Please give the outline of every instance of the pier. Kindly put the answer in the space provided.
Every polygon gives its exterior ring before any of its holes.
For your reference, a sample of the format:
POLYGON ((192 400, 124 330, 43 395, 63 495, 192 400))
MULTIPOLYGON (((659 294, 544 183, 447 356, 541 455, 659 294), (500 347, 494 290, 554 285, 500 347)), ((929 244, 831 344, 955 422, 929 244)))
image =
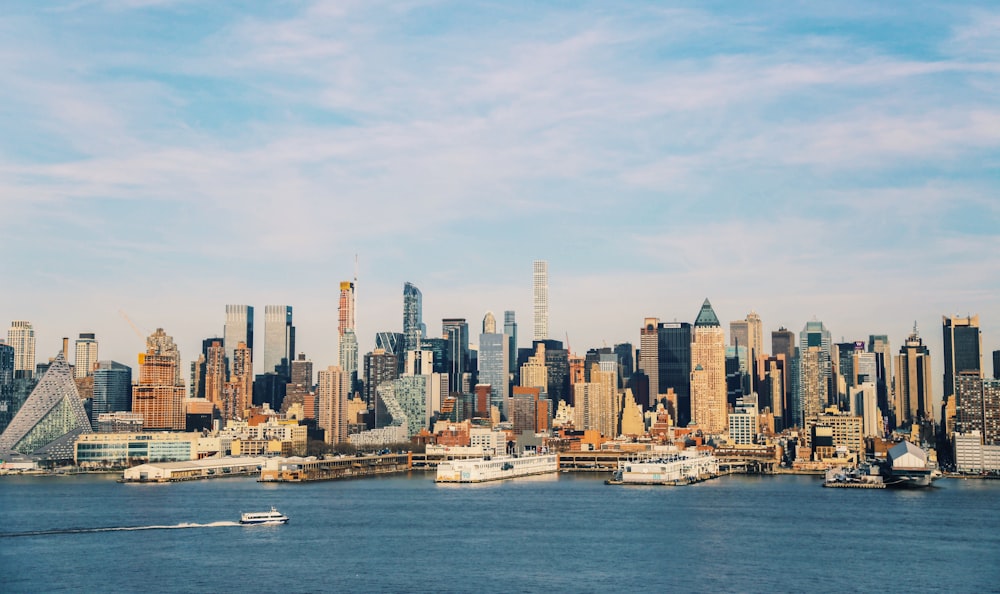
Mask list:
POLYGON ((260 473, 260 482, 302 482, 336 480, 359 478, 407 472, 412 468, 412 453, 394 454, 327 458, 323 459, 294 457, 290 458, 272 458, 267 460, 260 473))

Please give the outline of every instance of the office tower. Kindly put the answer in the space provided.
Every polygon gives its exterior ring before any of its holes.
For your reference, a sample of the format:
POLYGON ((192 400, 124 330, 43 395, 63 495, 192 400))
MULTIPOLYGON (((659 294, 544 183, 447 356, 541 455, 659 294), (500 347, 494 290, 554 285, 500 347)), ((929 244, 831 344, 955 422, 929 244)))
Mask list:
MULTIPOLYGON (((184 395, 185 390, 178 380, 178 359, 176 349, 158 348, 157 341, 147 340, 147 352, 139 354, 139 376, 138 383, 132 387, 132 412, 143 415, 143 430, 183 430, 185 426, 184 395)), ((156 330, 160 335, 156 335, 159 343, 172 345, 172 338, 168 344, 161 328, 156 330)))
POLYGON ((307 399, 312 392, 313 386, 313 362, 307 359, 305 353, 299 353, 297 358, 293 360, 290 366, 290 377, 285 389, 285 396, 283 400, 281 408, 282 412, 286 412, 292 404, 301 404, 305 407, 307 399))
POLYGON ((480 384, 487 384, 491 386, 490 406, 498 406, 502 413, 506 413, 504 403, 508 395, 509 364, 507 358, 509 346, 506 335, 495 333, 484 333, 479 336, 479 355, 478 359, 479 373, 478 378, 480 384))
POLYGON ((897 357, 895 383, 894 387, 896 424, 902 426, 934 418, 931 376, 931 361, 930 352, 919 336, 915 327, 902 346, 897 357))
POLYGON ((347 377, 348 395, 352 394, 358 379, 358 361, 359 355, 357 338, 354 329, 346 329, 339 339, 339 346, 338 350, 339 360, 339 365, 347 377))
POLYGON ((393 381, 399 377, 399 365, 397 361, 397 355, 380 348, 377 348, 364 356, 365 389, 365 398, 369 406, 373 408, 377 405, 378 386, 393 381))
POLYGON ((100 414, 121 411, 130 411, 132 402, 132 370, 129 366, 113 361, 98 361, 93 372, 93 394, 91 416, 92 427, 96 430, 98 426, 98 418, 100 414))
POLYGON ((35 454, 44 454, 46 458, 53 460, 73 459, 74 442, 81 433, 91 433, 91 425, 73 378, 73 373, 63 355, 58 353, 44 375, 0 436, 0 452, 12 450, 26 455, 35 454))
POLYGON ((491 311, 487 311, 484 316, 482 324, 482 334, 496 334, 496 320, 494 315, 491 311))
POLYGON ((329 444, 337 444, 347 441, 347 429, 348 425, 347 412, 346 376, 340 366, 330 366, 325 370, 320 370, 318 376, 317 392, 319 413, 318 425, 324 432, 324 441, 329 444))
POLYGON ((174 363, 174 374, 173 385, 184 387, 181 371, 181 359, 178 349, 171 336, 165 334, 165 331, 161 328, 157 328, 146 340, 147 352, 162 357, 170 358, 174 363))
POLYGON ((514 386, 507 416, 511 422, 515 435, 527 434, 535 434, 538 430, 538 402, 540 398, 540 389, 536 387, 526 387, 514 386))
POLYGON ((799 380, 797 359, 797 350, 795 344, 795 336, 793 332, 782 326, 776 331, 772 331, 771 340, 772 344, 771 351, 772 356, 782 361, 783 380, 784 418, 787 426, 795 426, 801 419, 801 410, 797 409, 798 404, 797 397, 799 380))
POLYGON ((429 351, 433 353, 433 370, 435 373, 446 374, 450 374, 451 364, 449 353, 449 341, 444 338, 426 338, 421 341, 421 350, 429 351))
POLYGON ((544 357, 547 376, 547 389, 545 397, 555 403, 569 399, 569 352, 564 349, 561 341, 548 339, 544 341, 533 341, 536 347, 541 344, 545 345, 544 357))
MULTIPOLYGON (((820 375, 827 385, 824 391, 828 400, 822 403, 821 411, 829 404, 835 402, 837 393, 836 386, 833 382, 833 376, 832 361, 833 357, 831 333, 821 321, 812 320, 806 323, 800 334, 800 353, 804 353, 809 347, 815 346, 820 348, 819 361, 819 369, 820 375)), ((801 386, 800 389, 806 389, 801 386)))
POLYGON ((876 368, 876 377, 875 381, 877 402, 878 408, 886 415, 890 414, 892 408, 890 395, 893 375, 892 364, 893 357, 889 339, 887 335, 869 335, 868 352, 875 354, 876 368))
POLYGON ((15 378, 31 378, 35 371, 35 335, 30 321, 16 320, 12 322, 7 334, 7 344, 14 349, 14 370, 15 378))
POLYGON ((638 368, 649 378, 649 398, 648 407, 654 407, 660 393, 659 388, 659 361, 658 330, 660 323, 658 318, 645 318, 643 326, 640 331, 640 344, 638 368))
MULTIPOLYGON (((295 329, 293 325, 293 307, 284 305, 265 305, 265 339, 263 353, 261 358, 264 373, 275 373, 280 376, 286 381, 289 375, 289 365, 294 355, 295 341, 295 329)), ((246 342, 247 346, 252 349, 252 343, 246 342)))
POLYGON ((507 309, 504 313, 504 333, 507 337, 508 343, 507 355, 509 368, 509 373, 516 374, 518 369, 517 362, 517 324, 515 318, 515 312, 507 309))
POLYGON ((775 421, 775 431, 779 432, 785 428, 786 411, 788 407, 786 386, 787 380, 787 363, 783 353, 779 356, 773 355, 762 360, 763 368, 763 380, 758 395, 758 400, 761 407, 770 407, 775 421))
POLYGON ((751 445, 755 443, 758 430, 758 407, 751 397, 746 399, 741 397, 733 408, 733 412, 728 414, 728 422, 729 442, 736 445, 751 445))
POLYGON ((976 373, 982 378, 982 352, 979 315, 964 317, 955 316, 949 317, 943 315, 942 320, 943 333, 944 379, 943 401, 947 401, 949 397, 955 394, 955 378, 958 374, 967 373, 976 373))
POLYGON ((228 370, 229 366, 226 357, 223 339, 215 338, 203 341, 203 355, 205 360, 203 377, 204 389, 201 396, 211 402, 220 410, 224 409, 223 397, 225 386, 228 379, 228 370))
POLYGON ((834 372, 836 393, 831 395, 831 401, 843 410, 849 410, 848 397, 850 389, 856 385, 856 362, 856 353, 863 352, 865 346, 865 342, 847 342, 845 343, 835 343, 832 347, 832 356, 831 367, 834 372))
POLYGON ((94 333, 81 333, 75 343, 74 373, 74 377, 79 378, 83 378, 92 375, 94 367, 98 360, 98 344, 94 333))
POLYGON ((0 340, 0 433, 1 435, 17 411, 20 403, 15 401, 14 359, 14 348, 0 340))
POLYGON ((545 352, 546 348, 544 342, 538 342, 535 347, 535 354, 529 357, 526 363, 520 367, 520 383, 521 387, 536 387, 540 389, 543 394, 548 394, 548 371, 545 362, 545 352))
POLYGON ((618 436, 618 424, 621 407, 621 400, 616 386, 617 382, 616 372, 602 370, 599 362, 591 365, 590 376, 590 381, 574 385, 574 391, 576 402, 574 406, 574 427, 578 430, 597 430, 604 438, 612 439, 618 436))
POLYGON ((984 379, 974 371, 962 372, 955 378, 956 386, 956 410, 955 429, 956 433, 968 434, 978 430, 983 445, 1000 446, 1000 380, 984 379))
POLYGON ((254 323, 254 307, 246 305, 226 305, 226 320, 224 330, 224 344, 227 360, 231 365, 234 360, 234 351, 237 345, 241 342, 251 349, 251 354, 254 347, 253 333, 254 323))
POLYGON ((693 327, 693 339, 690 346, 691 358, 691 379, 690 390, 692 421, 707 434, 716 434, 726 431, 728 424, 728 417, 725 364, 725 343, 724 334, 718 319, 707 298, 703 304, 693 327))
POLYGON ((824 371, 827 367, 829 362, 821 346, 808 346, 800 350, 798 360, 799 382, 796 411, 801 414, 801 418, 795 419, 797 426, 805 427, 805 421, 822 413, 828 403, 828 395, 829 381, 824 375, 824 371))
POLYGON ((749 376, 746 370, 748 362, 748 351, 747 346, 725 346, 725 365, 727 396, 727 406, 736 406, 737 402, 741 400, 743 396, 751 393, 749 385, 749 376))
POLYGON ((993 364, 993 379, 997 379, 1000 380, 1000 350, 994 350, 992 354, 993 364))
POLYGON ((662 396, 672 389, 676 397, 677 406, 676 415, 677 426, 686 426, 692 419, 693 414, 692 403, 691 374, 693 369, 692 362, 692 352, 693 330, 691 324, 684 322, 659 323, 658 334, 658 386, 654 385, 650 378, 650 391, 657 389, 662 396))
POLYGON ((419 289, 410 282, 405 282, 403 292, 403 339, 402 352, 420 348, 421 339, 426 336, 426 329, 422 319, 422 295, 419 289))
POLYGON ((883 433, 882 428, 882 422, 877 405, 877 391, 876 384, 872 381, 867 381, 858 384, 850 389, 851 408, 849 412, 853 415, 862 417, 863 433, 865 437, 881 437, 883 433))
POLYGON ((347 281, 340 282, 340 296, 338 306, 338 335, 342 337, 346 330, 356 330, 355 321, 355 282, 347 281))
POLYGON ((447 356, 450 366, 448 370, 450 381, 449 392, 463 392, 461 383, 463 374, 470 371, 469 329, 468 324, 464 318, 444 318, 442 322, 442 336, 448 341, 447 356))
POLYGON ((747 348, 747 368, 743 371, 756 376, 755 368, 757 359, 764 353, 763 346, 763 332, 761 319, 755 311, 751 311, 744 320, 730 322, 730 346, 741 346, 747 348))
POLYGON ((385 331, 376 332, 375 344, 375 348, 383 350, 388 353, 399 355, 403 352, 402 348, 404 343, 404 335, 401 333, 385 331))
POLYGON ((617 357, 620 367, 620 376, 622 384, 627 386, 635 369, 634 352, 632 343, 620 343, 614 345, 613 350, 617 357))
POLYGON ((549 338, 549 300, 548 267, 547 261, 538 260, 533 262, 533 291, 534 325, 533 340, 544 340, 549 338))

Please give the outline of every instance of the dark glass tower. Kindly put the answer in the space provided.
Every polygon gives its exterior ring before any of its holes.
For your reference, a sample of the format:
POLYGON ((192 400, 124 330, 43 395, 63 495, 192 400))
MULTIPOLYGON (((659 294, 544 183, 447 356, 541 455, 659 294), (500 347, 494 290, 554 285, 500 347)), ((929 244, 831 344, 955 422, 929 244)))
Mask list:
POLYGON ((943 333, 944 375, 944 383, 943 402, 955 393, 955 379, 960 374, 976 374, 982 378, 981 337, 979 323, 979 315, 964 317, 942 317, 943 333))
POLYGON ((660 323, 658 330, 658 393, 663 394, 672 388, 677 397, 677 425, 683 427, 691 421, 691 402, 690 389, 692 326, 686 322, 660 323))
POLYGON ((403 344, 400 352, 395 353, 405 360, 405 352, 418 349, 422 338, 426 335, 426 329, 422 319, 422 293, 416 286, 408 282, 404 284, 403 295, 403 344))

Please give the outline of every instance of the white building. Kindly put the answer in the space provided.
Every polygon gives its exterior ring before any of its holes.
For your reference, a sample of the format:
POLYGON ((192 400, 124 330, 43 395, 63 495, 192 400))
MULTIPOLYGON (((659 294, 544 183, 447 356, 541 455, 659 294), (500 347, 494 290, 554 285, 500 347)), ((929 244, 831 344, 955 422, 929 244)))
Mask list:
POLYGON ((969 433, 954 433, 954 454, 957 471, 970 473, 991 472, 1000 472, 1000 446, 982 445, 982 437, 979 431, 973 431, 969 433))
POLYGON ((81 333, 75 343, 74 373, 74 377, 79 378, 83 378, 93 375, 94 368, 98 361, 98 343, 93 333, 81 333))

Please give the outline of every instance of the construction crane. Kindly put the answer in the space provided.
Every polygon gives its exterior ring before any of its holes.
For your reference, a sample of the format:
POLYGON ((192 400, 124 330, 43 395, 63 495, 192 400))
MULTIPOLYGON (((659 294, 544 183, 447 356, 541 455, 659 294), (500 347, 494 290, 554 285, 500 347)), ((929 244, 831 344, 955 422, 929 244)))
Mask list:
POLYGON ((142 342, 145 343, 146 337, 124 311, 123 309, 119 308, 118 312, 120 315, 129 325, 142 342))

